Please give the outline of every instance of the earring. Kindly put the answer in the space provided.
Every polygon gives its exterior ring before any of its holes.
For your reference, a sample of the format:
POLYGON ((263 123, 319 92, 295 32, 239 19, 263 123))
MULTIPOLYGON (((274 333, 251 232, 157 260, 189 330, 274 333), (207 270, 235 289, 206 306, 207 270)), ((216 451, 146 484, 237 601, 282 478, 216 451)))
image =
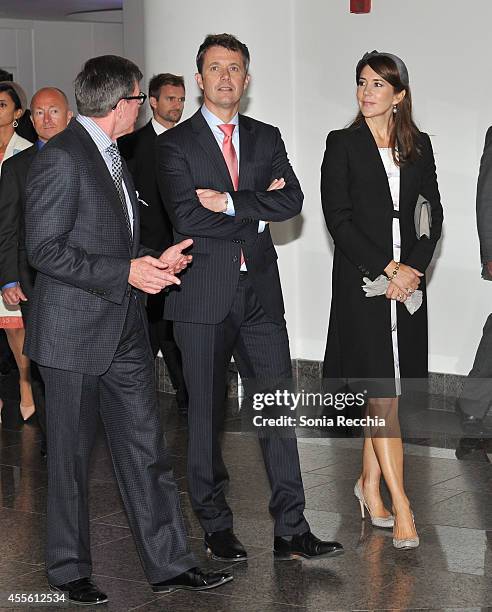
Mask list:
POLYGON ((12 124, 14 128, 17 128, 18 126, 19 125, 17 120, 14 120, 13 124, 12 124))
POLYGON ((398 111, 397 106, 398 105, 394 105, 393 108, 393 114, 396 115, 398 111))

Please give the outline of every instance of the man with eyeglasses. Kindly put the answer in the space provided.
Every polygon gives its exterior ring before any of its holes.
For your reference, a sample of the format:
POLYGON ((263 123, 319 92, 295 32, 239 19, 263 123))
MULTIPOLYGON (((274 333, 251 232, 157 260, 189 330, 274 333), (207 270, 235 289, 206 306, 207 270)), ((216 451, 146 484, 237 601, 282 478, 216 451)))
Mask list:
MULTIPOLYGON (((139 195, 140 229, 141 243, 147 247, 162 251, 173 244, 173 229, 159 192, 156 175, 155 141, 158 136, 178 123, 183 113, 185 98, 184 77, 166 73, 154 75, 149 83, 149 102, 153 115, 152 119, 142 128, 119 139, 118 144, 121 154, 126 160, 139 195)), ((174 338, 172 321, 163 319, 165 292, 148 296, 147 305, 150 337, 154 358, 160 349, 176 392, 176 400, 180 415, 186 415, 188 399, 182 368, 181 355, 174 338)))
POLYGON ((108 598, 90 579, 92 571, 88 503, 88 468, 99 416, 103 423, 120 492, 142 565, 154 592, 170 592, 177 589, 200 590, 213 588, 233 579, 228 573, 205 573, 199 570, 189 549, 177 489, 160 425, 154 381, 153 359, 147 332, 143 293, 154 294, 173 284, 181 284, 177 276, 192 259, 181 252, 193 243, 189 238, 161 253, 140 246, 138 201, 130 175, 115 143, 118 137, 132 130, 145 95, 139 93, 140 69, 130 61, 117 56, 100 56, 87 61, 75 81, 75 96, 79 115, 38 153, 31 167, 26 190, 26 248, 31 265, 38 270, 24 352, 39 365, 46 388, 48 472, 46 570, 51 590, 66 592, 71 603, 90 605, 105 603, 108 598))

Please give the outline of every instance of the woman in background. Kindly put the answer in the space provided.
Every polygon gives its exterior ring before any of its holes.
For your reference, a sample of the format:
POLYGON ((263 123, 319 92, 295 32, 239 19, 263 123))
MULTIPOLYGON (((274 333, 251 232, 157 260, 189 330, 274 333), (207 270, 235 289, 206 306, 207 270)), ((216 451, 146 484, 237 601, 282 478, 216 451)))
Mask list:
MULTIPOLYGON (((24 422, 34 414, 35 409, 30 380, 30 368, 29 359, 22 352, 25 334, 20 306, 12 307, 6 307, 2 299, 0 302, 0 328, 5 330, 9 344, 17 364, 19 371, 20 399, 20 412, 24 422)), ((32 145, 32 143, 21 137, 14 131, 24 110, 20 98, 14 86, 8 82, 1 82, 0 87, 0 173, 3 162, 10 157, 32 145)))
POLYGON ((321 174, 321 193, 324 216, 335 245, 332 284, 332 301, 323 375, 325 379, 348 379, 371 380, 367 416, 384 418, 387 424, 383 429, 369 428, 364 441, 361 475, 355 485, 354 492, 360 503, 362 515, 367 508, 374 525, 393 528, 393 545, 397 548, 416 548, 419 542, 409 500, 404 489, 403 466, 403 448, 398 418, 398 399, 401 393, 401 378, 425 378, 428 374, 427 317, 424 274, 440 236, 443 217, 430 138, 416 128, 412 115, 412 105, 407 68, 402 60, 391 54, 375 52, 365 54, 356 67, 357 98, 360 111, 350 128, 331 132, 328 136, 321 174), (432 218, 430 237, 417 238, 414 215, 419 193, 429 201, 432 218), (362 286, 365 278, 372 281, 381 276, 378 281, 388 284, 385 294, 366 299, 362 286), (417 288, 423 291, 423 305, 411 316, 404 303, 417 288), (387 484, 392 500, 392 512, 385 509, 380 492, 381 475, 387 484))

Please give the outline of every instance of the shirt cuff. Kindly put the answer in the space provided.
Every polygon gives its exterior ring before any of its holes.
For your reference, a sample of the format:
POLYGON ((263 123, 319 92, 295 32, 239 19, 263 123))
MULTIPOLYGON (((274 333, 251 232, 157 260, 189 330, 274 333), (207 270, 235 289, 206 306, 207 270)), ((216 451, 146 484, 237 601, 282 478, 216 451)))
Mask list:
POLYGON ((230 216, 235 216, 235 209, 233 201, 231 196, 230 193, 226 192, 227 200, 227 207, 225 213, 226 214, 230 216))
MULTIPOLYGON (((226 192, 227 200, 227 207, 225 213, 226 214, 230 216, 235 216, 235 209, 233 201, 231 196, 230 193, 226 192)), ((261 220, 259 222, 258 229, 258 233, 262 233, 265 229, 267 223, 261 220)))
POLYGON ((17 280, 16 282, 12 282, 8 283, 1 287, 1 291, 8 288, 15 287, 17 284, 17 280))

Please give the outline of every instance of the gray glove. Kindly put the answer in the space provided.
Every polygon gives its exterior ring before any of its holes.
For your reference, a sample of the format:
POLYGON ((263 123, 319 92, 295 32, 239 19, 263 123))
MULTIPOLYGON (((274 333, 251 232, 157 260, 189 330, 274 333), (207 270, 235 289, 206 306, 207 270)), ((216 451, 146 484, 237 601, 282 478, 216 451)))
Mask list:
MULTIPOLYGON (((362 278, 365 284, 361 286, 367 298, 378 296, 385 295, 390 282, 388 278, 384 275, 379 275, 373 282, 367 277, 362 278)), ((419 309, 422 304, 423 294, 421 290, 416 290, 405 300, 404 304, 411 315, 415 313, 419 309)))

